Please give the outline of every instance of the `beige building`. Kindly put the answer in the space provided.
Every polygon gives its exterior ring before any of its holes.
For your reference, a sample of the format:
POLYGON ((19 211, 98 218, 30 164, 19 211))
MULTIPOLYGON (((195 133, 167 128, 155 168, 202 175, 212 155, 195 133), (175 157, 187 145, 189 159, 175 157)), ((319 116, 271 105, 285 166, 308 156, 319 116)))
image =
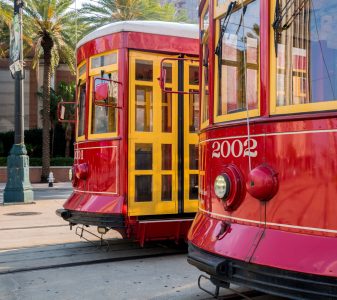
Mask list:
MULTIPOLYGON (((37 92, 41 89, 43 81, 43 63, 36 69, 32 69, 29 61, 26 61, 27 68, 26 66, 24 85, 24 101, 25 129, 40 128, 42 127, 41 117, 40 112, 42 108, 42 100, 37 96, 37 92)), ((14 80, 11 76, 8 59, 0 59, 0 132, 5 132, 14 130, 14 80)), ((51 86, 54 87, 61 81, 70 82, 75 80, 75 78, 70 72, 66 65, 60 65, 57 70, 51 81, 52 82, 51 86)))

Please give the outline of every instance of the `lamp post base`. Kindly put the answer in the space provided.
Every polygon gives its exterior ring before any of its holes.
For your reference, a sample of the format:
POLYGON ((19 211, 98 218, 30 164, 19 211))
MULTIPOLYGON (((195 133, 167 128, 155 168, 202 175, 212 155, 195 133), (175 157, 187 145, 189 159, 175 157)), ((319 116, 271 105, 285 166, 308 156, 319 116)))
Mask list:
POLYGON ((24 144, 14 144, 12 148, 8 157, 7 164, 7 181, 6 186, 4 192, 4 204, 9 203, 29 203, 33 202, 34 195, 30 181, 29 176, 29 159, 26 148, 24 144))

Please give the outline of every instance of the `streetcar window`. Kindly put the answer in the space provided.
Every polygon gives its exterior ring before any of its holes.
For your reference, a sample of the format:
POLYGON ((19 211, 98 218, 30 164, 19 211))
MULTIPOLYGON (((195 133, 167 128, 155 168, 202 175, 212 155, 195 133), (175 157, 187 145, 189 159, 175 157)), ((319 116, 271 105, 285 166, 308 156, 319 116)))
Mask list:
POLYGON ((153 129, 153 92, 152 87, 148 86, 143 86, 137 85, 136 88, 136 102, 135 100, 136 110, 135 119, 136 131, 151 132, 153 129))
MULTIPOLYGON (((107 105, 100 105, 97 103, 96 105, 94 101, 92 103, 92 109, 91 132, 94 134, 103 133, 107 133, 116 132, 117 109, 112 105, 117 105, 118 85, 117 83, 111 83, 112 87, 109 90, 108 98, 103 102, 107 105)), ((99 80, 99 78, 110 79, 117 81, 118 79, 118 75, 117 71, 109 74, 104 73, 103 75, 99 75, 92 77, 94 87, 94 91, 97 86, 107 81, 99 80)))
POLYGON ((217 84, 218 96, 216 104, 216 116, 223 116, 249 110, 253 110, 258 108, 258 94, 259 86, 258 82, 259 78, 259 42, 260 20, 260 0, 255 0, 236 10, 224 21, 224 16, 217 24, 218 28, 218 34, 223 29, 222 27, 224 22, 228 24, 222 38, 219 42, 220 50, 217 54, 218 66, 217 65, 218 80, 217 84))
POLYGON ((197 66, 189 66, 189 84, 192 85, 199 85, 199 67, 197 66))
POLYGON ((136 60, 136 80, 147 81, 153 81, 153 63, 152 61, 144 60, 136 60))
POLYGON ((164 62, 163 67, 166 72, 165 83, 172 83, 172 64, 165 63, 164 62))
MULTIPOLYGON (((164 93, 163 91, 162 96, 162 132, 172 132, 172 94, 170 93, 164 93)), ((170 91, 173 89, 168 88, 165 90, 170 91)))
POLYGON ((203 63, 202 70, 202 113, 201 111, 202 119, 202 123, 206 122, 209 118, 209 85, 208 81, 209 67, 209 52, 208 35, 207 35, 205 44, 203 46, 203 60, 202 65, 203 63))
POLYGON ((91 67, 92 69, 101 67, 106 66, 112 65, 117 63, 117 53, 111 53, 109 54, 91 58, 91 67))
MULTIPOLYGON (((189 132, 192 133, 198 132, 199 124, 199 94, 189 94, 189 132)), ((194 93, 192 92, 197 92, 197 90, 190 90, 189 92, 194 93)))
POLYGON ((161 195, 161 200, 164 201, 171 201, 172 199, 172 175, 163 175, 161 176, 162 180, 161 195))
POLYGON ((189 169, 192 170, 198 170, 198 145, 190 144, 189 147, 189 158, 190 160, 189 165, 189 169))
POLYGON ((79 68, 78 73, 78 77, 80 77, 86 73, 86 64, 85 64, 79 68))
POLYGON ((208 6, 204 14, 202 21, 202 26, 204 31, 207 31, 209 27, 209 13, 208 6))
POLYGON ((190 177, 190 182, 189 195, 189 199, 191 200, 198 199, 198 174, 191 174, 190 177))
POLYGON ((152 170, 152 144, 144 144, 136 143, 135 146, 135 156, 136 164, 135 169, 138 170, 152 170))
MULTIPOLYGON (((277 49, 276 68, 276 107, 296 105, 300 105, 298 110, 302 110, 303 106, 309 108, 304 104, 333 101, 337 99, 337 27, 337 5, 336 0, 319 0, 305 1, 304 6, 299 6, 299 2, 295 1, 289 5, 288 1, 280 0, 280 12, 285 6, 289 6, 289 13, 283 16, 278 33, 279 35, 275 41, 277 49), (282 28, 286 23, 286 27, 282 28)), ((321 103, 318 109, 325 109, 321 103)), ((336 109, 335 105, 328 108, 336 109)))
POLYGON ((135 193, 135 202, 148 202, 152 201, 152 175, 136 175, 135 178, 135 188, 136 186, 135 193))
POLYGON ((205 9, 201 16, 201 36, 200 36, 202 47, 201 56, 202 54, 202 63, 201 86, 202 86, 201 93, 201 124, 203 128, 208 124, 209 114, 209 85, 208 81, 209 73, 210 55, 209 46, 209 16, 208 3, 206 3, 205 9))
POLYGON ((163 144, 161 145, 162 153, 162 170, 172 170, 172 145, 170 144, 163 144))
POLYGON ((81 84, 80 84, 78 88, 78 106, 79 104, 78 111, 78 119, 79 117, 78 124, 78 136, 82 136, 86 133, 84 132, 85 128, 85 114, 86 108, 85 110, 86 102, 86 84, 85 82, 81 84))

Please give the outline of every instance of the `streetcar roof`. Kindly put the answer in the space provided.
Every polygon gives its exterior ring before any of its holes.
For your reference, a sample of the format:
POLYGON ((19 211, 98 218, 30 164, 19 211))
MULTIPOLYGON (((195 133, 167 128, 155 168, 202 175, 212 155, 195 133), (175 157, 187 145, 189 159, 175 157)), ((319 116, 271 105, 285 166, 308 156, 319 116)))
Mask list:
POLYGON ((94 39, 118 32, 138 32, 155 34, 181 37, 198 39, 199 35, 199 28, 197 24, 191 24, 170 22, 156 21, 121 21, 119 22, 115 22, 101 27, 95 30, 87 35, 78 42, 77 47, 78 48, 84 44, 94 39))

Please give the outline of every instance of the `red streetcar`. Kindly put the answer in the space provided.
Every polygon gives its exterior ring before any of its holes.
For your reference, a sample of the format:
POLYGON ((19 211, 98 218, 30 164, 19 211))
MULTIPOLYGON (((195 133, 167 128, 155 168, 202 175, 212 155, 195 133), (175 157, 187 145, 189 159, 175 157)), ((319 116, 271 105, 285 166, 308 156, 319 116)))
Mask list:
MULTIPOLYGON (((337 293, 337 159, 337 1, 333 0, 270 0, 230 1, 202 0, 200 6, 201 54, 201 109, 199 200, 199 210, 189 233, 189 262, 210 275, 209 279, 216 285, 216 295, 221 287, 227 287, 231 283, 294 299, 337 299, 337 293)), ((202 289, 205 275, 198 279, 202 289)))
MULTIPOLYGON (((198 139, 197 132, 199 125, 198 73, 199 69, 198 56, 199 49, 197 25, 149 21, 130 21, 113 23, 98 29, 88 35, 79 42, 77 50, 78 71, 77 84, 77 107, 75 155, 72 179, 74 190, 71 196, 57 213, 72 225, 97 226, 99 233, 105 233, 110 229, 122 230, 127 238, 133 238, 142 244, 146 241, 164 239, 179 240, 187 237, 187 233, 197 209, 198 201, 198 139)), ((61 104, 60 114, 64 112, 65 103, 61 104)))

